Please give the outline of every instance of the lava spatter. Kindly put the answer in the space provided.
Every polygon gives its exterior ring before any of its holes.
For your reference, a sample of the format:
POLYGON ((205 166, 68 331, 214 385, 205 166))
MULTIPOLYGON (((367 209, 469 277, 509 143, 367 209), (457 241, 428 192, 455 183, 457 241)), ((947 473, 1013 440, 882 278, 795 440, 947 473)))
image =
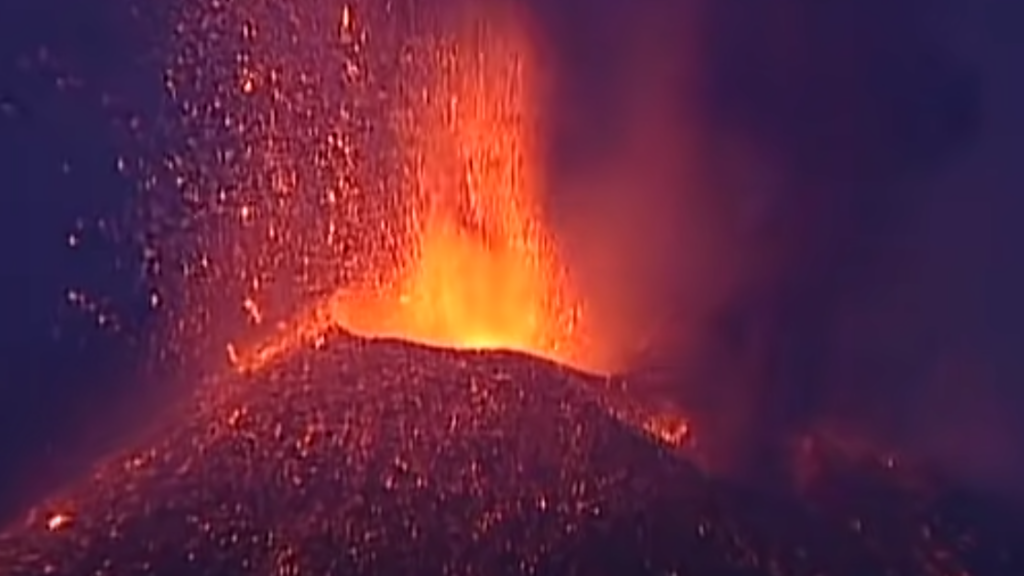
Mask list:
MULTIPOLYGON (((107 466, 88 486, 46 505, 25 530, 4 542, 0 565, 15 567, 9 573, 85 574, 106 568, 115 573, 320 573, 327 574, 549 572, 600 567, 603 556, 572 555, 577 546, 613 545, 615 533, 633 525, 659 496, 654 486, 673 487, 665 503, 695 519, 704 490, 697 472, 610 418, 582 375, 544 361, 503 353, 477 354, 425 348, 394 341, 369 342, 334 334, 322 348, 303 351, 254 375, 202 389, 196 405, 187 410, 155 441, 107 466), (615 530, 604 527, 616 517, 628 522, 615 530)), ((653 521, 642 521, 649 528, 635 531, 621 559, 623 568, 641 567, 648 538, 658 538, 653 521)))
POLYGON ((1012 549, 991 551, 972 525, 954 528, 927 501, 909 496, 867 464, 823 459, 831 475, 825 495, 794 502, 738 492, 707 478, 664 445, 614 417, 606 381, 549 362, 514 353, 454 351, 389 340, 372 341, 333 332, 319 347, 302 349, 254 374, 239 375, 203 388, 148 441, 102 467, 93 479, 39 506, 25 522, 0 537, 0 575, 169 574, 607 574, 928 574, 1009 574, 1020 564, 1012 549))
POLYGON ((581 305, 544 218, 540 134, 543 103, 538 87, 534 40, 523 13, 475 6, 470 3, 276 3, 253 0, 239 3, 198 3, 182 12, 175 60, 168 73, 170 90, 184 113, 189 144, 181 156, 181 171, 197 173, 180 181, 192 225, 174 246, 182 263, 180 330, 174 339, 224 351, 237 369, 252 371, 336 326, 366 335, 399 337, 452 347, 516 349, 590 368, 607 368, 589 356, 580 333, 581 305))
POLYGON ((401 55, 398 39, 385 28, 399 26, 398 14, 385 19, 382 2, 360 6, 319 2, 277 3, 256 0, 230 3, 197 1, 182 3, 176 17, 175 42, 166 76, 167 90, 177 109, 169 120, 180 143, 169 166, 179 197, 169 201, 183 225, 157 238, 168 265, 171 314, 176 322, 169 341, 189 354, 196 350, 261 359, 311 331, 305 318, 335 294, 354 289, 371 292, 388 283, 403 244, 401 176, 389 114, 395 106, 394 69, 401 55), (381 22, 370 36, 371 22, 381 22))

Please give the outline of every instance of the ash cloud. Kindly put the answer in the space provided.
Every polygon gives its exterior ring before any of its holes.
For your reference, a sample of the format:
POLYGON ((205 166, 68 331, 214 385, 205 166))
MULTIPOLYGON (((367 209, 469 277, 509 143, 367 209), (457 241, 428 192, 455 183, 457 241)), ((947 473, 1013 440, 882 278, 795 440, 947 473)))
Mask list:
POLYGON ((997 5, 868 1, 834 6, 799 0, 781 3, 705 2, 650 3, 606 0, 579 6, 567 1, 538 8, 557 68, 550 171, 551 213, 570 261, 590 298, 598 329, 627 369, 669 365, 676 376, 658 391, 699 407, 729 440, 726 451, 755 461, 770 448, 751 439, 824 426, 937 463, 949 473, 992 487, 1020 485, 1020 391, 1021 307, 1008 287, 1022 284, 1012 262, 1014 189, 1021 171, 1008 160, 1022 115, 1010 106, 1012 57, 988 29, 997 5))

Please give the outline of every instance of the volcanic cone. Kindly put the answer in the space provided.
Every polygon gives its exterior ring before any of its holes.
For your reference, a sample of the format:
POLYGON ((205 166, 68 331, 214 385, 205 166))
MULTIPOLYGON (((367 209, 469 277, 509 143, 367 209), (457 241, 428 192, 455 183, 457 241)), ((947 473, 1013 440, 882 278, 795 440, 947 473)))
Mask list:
MULTIPOLYGON (((94 477, 33 511, 25 523, 0 538, 0 573, 8 575, 407 574, 967 574, 974 545, 932 524, 881 523, 855 496, 872 484, 844 471, 853 487, 836 497, 854 508, 820 507, 744 495, 711 481, 670 447, 623 418, 606 379, 586 375, 553 363, 514 353, 458 351, 426 347, 395 340, 370 340, 334 333, 259 372, 210 383, 147 442, 101 467, 94 477), (898 538, 877 538, 893 530, 898 538)), ((917 517, 917 504, 900 495, 880 512, 878 518, 917 517)), ((1007 574, 1009 555, 985 554, 990 574, 1007 574)))

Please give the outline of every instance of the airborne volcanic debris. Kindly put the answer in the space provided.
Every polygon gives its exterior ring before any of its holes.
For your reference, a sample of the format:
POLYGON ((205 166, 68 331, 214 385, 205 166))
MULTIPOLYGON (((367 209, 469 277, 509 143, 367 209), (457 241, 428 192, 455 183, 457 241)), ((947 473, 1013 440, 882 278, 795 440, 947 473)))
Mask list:
POLYGON ((170 346, 226 358, 242 370, 253 369, 333 326, 369 336, 390 336, 452 347, 518 349, 591 369, 608 367, 581 342, 582 298, 574 286, 544 214, 542 108, 534 32, 525 14, 476 3, 304 2, 284 4, 255 0, 237 3, 197 2, 179 10, 168 68, 168 90, 182 117, 173 119, 187 142, 175 154, 172 206, 183 205, 189 229, 157 239, 163 255, 180 266, 171 267, 167 308, 173 324, 170 346))
POLYGON ((804 506, 743 496, 706 479, 695 467, 608 414, 602 403, 599 380, 539 359, 513 353, 450 351, 389 340, 372 341, 334 335, 326 345, 301 351, 259 373, 231 379, 203 389, 191 406, 148 444, 108 464, 90 481, 36 510, 25 524, 0 539, 0 573, 12 575, 65 574, 373 574, 412 573, 443 574, 688 573, 729 574, 981 574, 961 565, 965 552, 981 545, 927 525, 886 524, 888 518, 918 512, 918 503, 901 496, 877 519, 850 487, 844 499, 855 507, 814 515, 804 506), (898 547, 876 537, 897 529, 898 547))

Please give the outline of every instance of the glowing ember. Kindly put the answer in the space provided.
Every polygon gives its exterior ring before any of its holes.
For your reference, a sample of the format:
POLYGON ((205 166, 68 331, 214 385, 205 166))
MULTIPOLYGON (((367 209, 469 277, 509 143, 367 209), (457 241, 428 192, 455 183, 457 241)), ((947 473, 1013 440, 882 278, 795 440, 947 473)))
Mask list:
POLYGON ((63 513, 54 513, 47 519, 46 524, 47 529, 51 531, 56 531, 67 527, 71 521, 71 516, 63 513))
POLYGON ((652 435, 666 444, 675 447, 683 447, 691 438, 691 432, 689 422, 684 418, 667 414, 656 414, 649 418, 644 427, 645 431, 652 435))

